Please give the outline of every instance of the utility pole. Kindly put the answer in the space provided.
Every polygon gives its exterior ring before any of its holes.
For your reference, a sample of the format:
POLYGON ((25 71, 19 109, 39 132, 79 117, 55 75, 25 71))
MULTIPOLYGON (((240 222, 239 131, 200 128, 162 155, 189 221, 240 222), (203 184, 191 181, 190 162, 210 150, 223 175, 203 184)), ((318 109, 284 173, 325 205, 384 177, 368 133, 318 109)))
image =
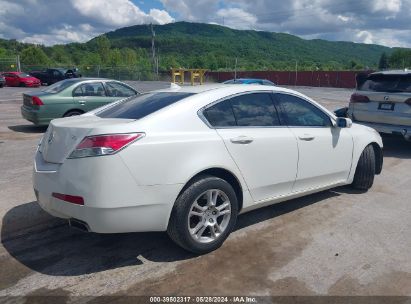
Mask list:
POLYGON ((17 71, 20 72, 21 72, 20 56, 21 55, 17 55, 16 58, 16 63, 17 71))
POLYGON ((297 84, 298 70, 298 62, 296 59, 295 64, 296 62, 295 67, 295 87, 297 84))
POLYGON ((152 37, 152 60, 153 68, 153 72, 156 73, 156 67, 155 50, 155 33, 152 22, 150 25, 152 37))
POLYGON ((234 76, 234 80, 238 79, 237 78, 237 67, 238 59, 236 56, 235 61, 234 76))

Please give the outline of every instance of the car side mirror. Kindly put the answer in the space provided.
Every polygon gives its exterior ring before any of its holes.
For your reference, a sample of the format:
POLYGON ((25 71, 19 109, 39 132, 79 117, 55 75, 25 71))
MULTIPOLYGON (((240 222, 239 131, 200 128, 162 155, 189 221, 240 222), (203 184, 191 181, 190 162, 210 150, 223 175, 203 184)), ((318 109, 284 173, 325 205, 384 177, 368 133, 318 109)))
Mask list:
POLYGON ((340 128, 350 128, 352 125, 352 120, 348 118, 338 117, 336 121, 336 126, 340 128))

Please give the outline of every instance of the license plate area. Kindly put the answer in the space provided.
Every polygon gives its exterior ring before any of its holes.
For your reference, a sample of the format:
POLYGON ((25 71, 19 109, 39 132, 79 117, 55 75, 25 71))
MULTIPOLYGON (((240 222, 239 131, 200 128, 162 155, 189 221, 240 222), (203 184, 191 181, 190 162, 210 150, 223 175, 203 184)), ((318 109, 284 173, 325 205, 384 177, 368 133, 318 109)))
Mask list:
POLYGON ((389 111, 393 111, 395 106, 395 104, 393 103, 379 103, 378 109, 380 110, 389 111))

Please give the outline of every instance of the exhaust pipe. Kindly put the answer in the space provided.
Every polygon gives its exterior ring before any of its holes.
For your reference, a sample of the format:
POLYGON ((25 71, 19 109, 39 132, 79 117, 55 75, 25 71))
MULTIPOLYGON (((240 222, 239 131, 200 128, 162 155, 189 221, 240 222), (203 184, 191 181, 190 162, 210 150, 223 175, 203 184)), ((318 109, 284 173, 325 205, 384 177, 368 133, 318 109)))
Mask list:
POLYGON ((90 229, 87 223, 83 222, 83 221, 72 218, 67 221, 69 221, 69 225, 72 229, 73 228, 80 230, 84 232, 90 232, 90 229))

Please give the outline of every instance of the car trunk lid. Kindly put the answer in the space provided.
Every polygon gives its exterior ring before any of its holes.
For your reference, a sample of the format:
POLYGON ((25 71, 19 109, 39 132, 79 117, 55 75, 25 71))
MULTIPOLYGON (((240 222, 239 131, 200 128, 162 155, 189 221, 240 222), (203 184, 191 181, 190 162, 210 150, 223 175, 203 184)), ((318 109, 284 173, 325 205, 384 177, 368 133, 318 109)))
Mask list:
POLYGON ((23 94, 23 102, 24 106, 29 107, 35 107, 32 102, 32 97, 34 97, 35 96, 40 98, 41 100, 42 98, 42 97, 50 95, 51 94, 46 92, 40 91, 31 91, 33 92, 28 92, 23 94))
POLYGON ((126 123, 134 121, 129 119, 104 119, 92 115, 88 116, 78 116, 52 120, 48 128, 41 141, 39 149, 43 156, 43 158, 46 162, 55 163, 63 163, 74 149, 81 142, 83 138, 90 135, 111 133, 111 130, 115 131, 117 127, 123 126, 126 123))

